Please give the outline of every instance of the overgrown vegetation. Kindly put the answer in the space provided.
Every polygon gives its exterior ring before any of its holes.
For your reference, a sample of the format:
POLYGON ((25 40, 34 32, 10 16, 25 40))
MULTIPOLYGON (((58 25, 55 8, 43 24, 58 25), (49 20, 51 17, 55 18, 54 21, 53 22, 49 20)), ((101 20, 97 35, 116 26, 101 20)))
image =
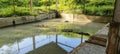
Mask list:
MULTIPOLYGON (((55 10, 56 8, 56 0, 33 0, 33 5, 34 9, 33 7, 33 12, 30 11, 30 0, 0 0, 0 17, 5 17, 16 16, 31 15, 37 15, 37 11, 40 10, 42 11, 49 12, 49 8, 51 10, 55 10), (15 10, 14 8, 15 5, 15 10)), ((114 0, 86 0, 86 6, 85 11, 86 9, 86 14, 93 15, 108 16, 112 16, 113 14, 114 4, 114 0)), ((58 10, 59 12, 74 13, 81 14, 83 11, 84 6, 83 3, 84 5, 84 0, 58 0, 58 10)))
POLYGON ((86 14, 94 15, 107 16, 112 16, 113 15, 114 7, 114 0, 92 0, 86 4, 86 14))
POLYGON ((38 13, 34 12, 32 12, 28 9, 30 8, 20 7, 16 7, 16 8, 15 12, 14 12, 12 7, 8 7, 6 8, 0 9, 0 17, 7 17, 14 16, 18 16, 31 15, 36 15, 38 13))

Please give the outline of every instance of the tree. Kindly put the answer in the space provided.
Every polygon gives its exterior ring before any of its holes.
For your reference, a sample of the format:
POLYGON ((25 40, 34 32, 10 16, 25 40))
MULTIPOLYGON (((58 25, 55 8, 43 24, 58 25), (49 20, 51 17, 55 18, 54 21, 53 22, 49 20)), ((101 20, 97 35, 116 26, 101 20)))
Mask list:
POLYGON ((16 14, 15 11, 16 11, 15 6, 15 0, 13 0, 13 6, 14 16, 16 14))
POLYGON ((56 9, 58 12, 58 0, 56 0, 56 9))
POLYGON ((33 2, 34 1, 30 0, 30 10, 33 11, 33 2))
POLYGON ((86 14, 86 7, 85 9, 86 5, 86 0, 84 0, 84 14, 86 14))

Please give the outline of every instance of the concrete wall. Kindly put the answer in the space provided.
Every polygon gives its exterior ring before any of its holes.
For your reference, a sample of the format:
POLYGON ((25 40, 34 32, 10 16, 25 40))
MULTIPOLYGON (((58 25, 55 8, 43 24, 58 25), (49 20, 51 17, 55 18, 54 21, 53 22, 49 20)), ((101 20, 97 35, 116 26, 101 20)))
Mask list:
POLYGON ((54 13, 50 13, 52 14, 42 14, 35 16, 24 16, 14 17, 0 18, 0 27, 3 27, 13 25, 12 21, 15 20, 15 24, 20 24, 27 23, 31 22, 38 21, 45 19, 49 19, 50 17, 50 19, 55 18, 56 14, 54 13))
POLYGON ((61 13, 61 15, 63 19, 63 20, 67 21, 71 21, 82 22, 110 22, 112 18, 113 17, 109 17, 97 16, 92 16, 81 14, 71 14, 61 13))

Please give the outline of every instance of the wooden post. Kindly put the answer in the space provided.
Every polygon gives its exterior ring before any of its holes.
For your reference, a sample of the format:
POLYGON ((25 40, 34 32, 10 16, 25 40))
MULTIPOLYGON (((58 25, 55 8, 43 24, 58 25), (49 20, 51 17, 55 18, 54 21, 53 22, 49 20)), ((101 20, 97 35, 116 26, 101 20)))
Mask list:
POLYGON ((114 16, 111 23, 110 24, 109 32, 108 37, 108 43, 106 51, 106 54, 120 54, 120 0, 115 0, 115 7, 114 12, 114 16))

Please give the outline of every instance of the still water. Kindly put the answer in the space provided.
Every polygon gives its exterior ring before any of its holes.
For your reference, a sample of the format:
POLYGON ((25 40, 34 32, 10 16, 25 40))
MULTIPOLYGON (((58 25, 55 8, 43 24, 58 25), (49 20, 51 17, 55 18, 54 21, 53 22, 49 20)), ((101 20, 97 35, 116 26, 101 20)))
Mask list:
MULTIPOLYGON (((29 52, 29 51, 33 51, 33 50, 41 47, 52 42, 56 43, 57 45, 67 52, 70 52, 76 47, 80 44, 81 44, 81 35, 70 33, 62 33, 61 34, 60 29, 68 28, 73 29, 76 31, 88 32, 89 33, 92 35, 93 34, 104 26, 106 24, 100 23, 92 23, 94 22, 88 23, 83 22, 79 23, 74 23, 74 24, 62 22, 61 21, 60 19, 55 20, 57 19, 53 20, 50 20, 42 22, 33 23, 29 24, 21 25, 13 27, 6 28, 0 29, 0 54, 25 54, 29 52), (56 30, 57 28, 57 32, 56 30)), ((88 39, 88 37, 84 37, 83 40, 83 42, 88 39)))
MULTIPOLYGON (((56 43, 56 41, 58 45, 67 52, 70 52, 81 43, 81 39, 79 38, 72 38, 66 37, 63 35, 56 35, 58 36, 54 35, 50 35, 48 36, 42 35, 38 36, 40 35, 36 36, 35 36, 22 39, 20 42, 17 42, 17 41, 10 45, 3 45, 0 49, 0 54, 24 54, 29 52, 30 51, 35 50, 33 49, 41 47, 49 43, 54 42, 56 43)), ((85 40, 86 39, 83 39, 83 43, 85 40)))

